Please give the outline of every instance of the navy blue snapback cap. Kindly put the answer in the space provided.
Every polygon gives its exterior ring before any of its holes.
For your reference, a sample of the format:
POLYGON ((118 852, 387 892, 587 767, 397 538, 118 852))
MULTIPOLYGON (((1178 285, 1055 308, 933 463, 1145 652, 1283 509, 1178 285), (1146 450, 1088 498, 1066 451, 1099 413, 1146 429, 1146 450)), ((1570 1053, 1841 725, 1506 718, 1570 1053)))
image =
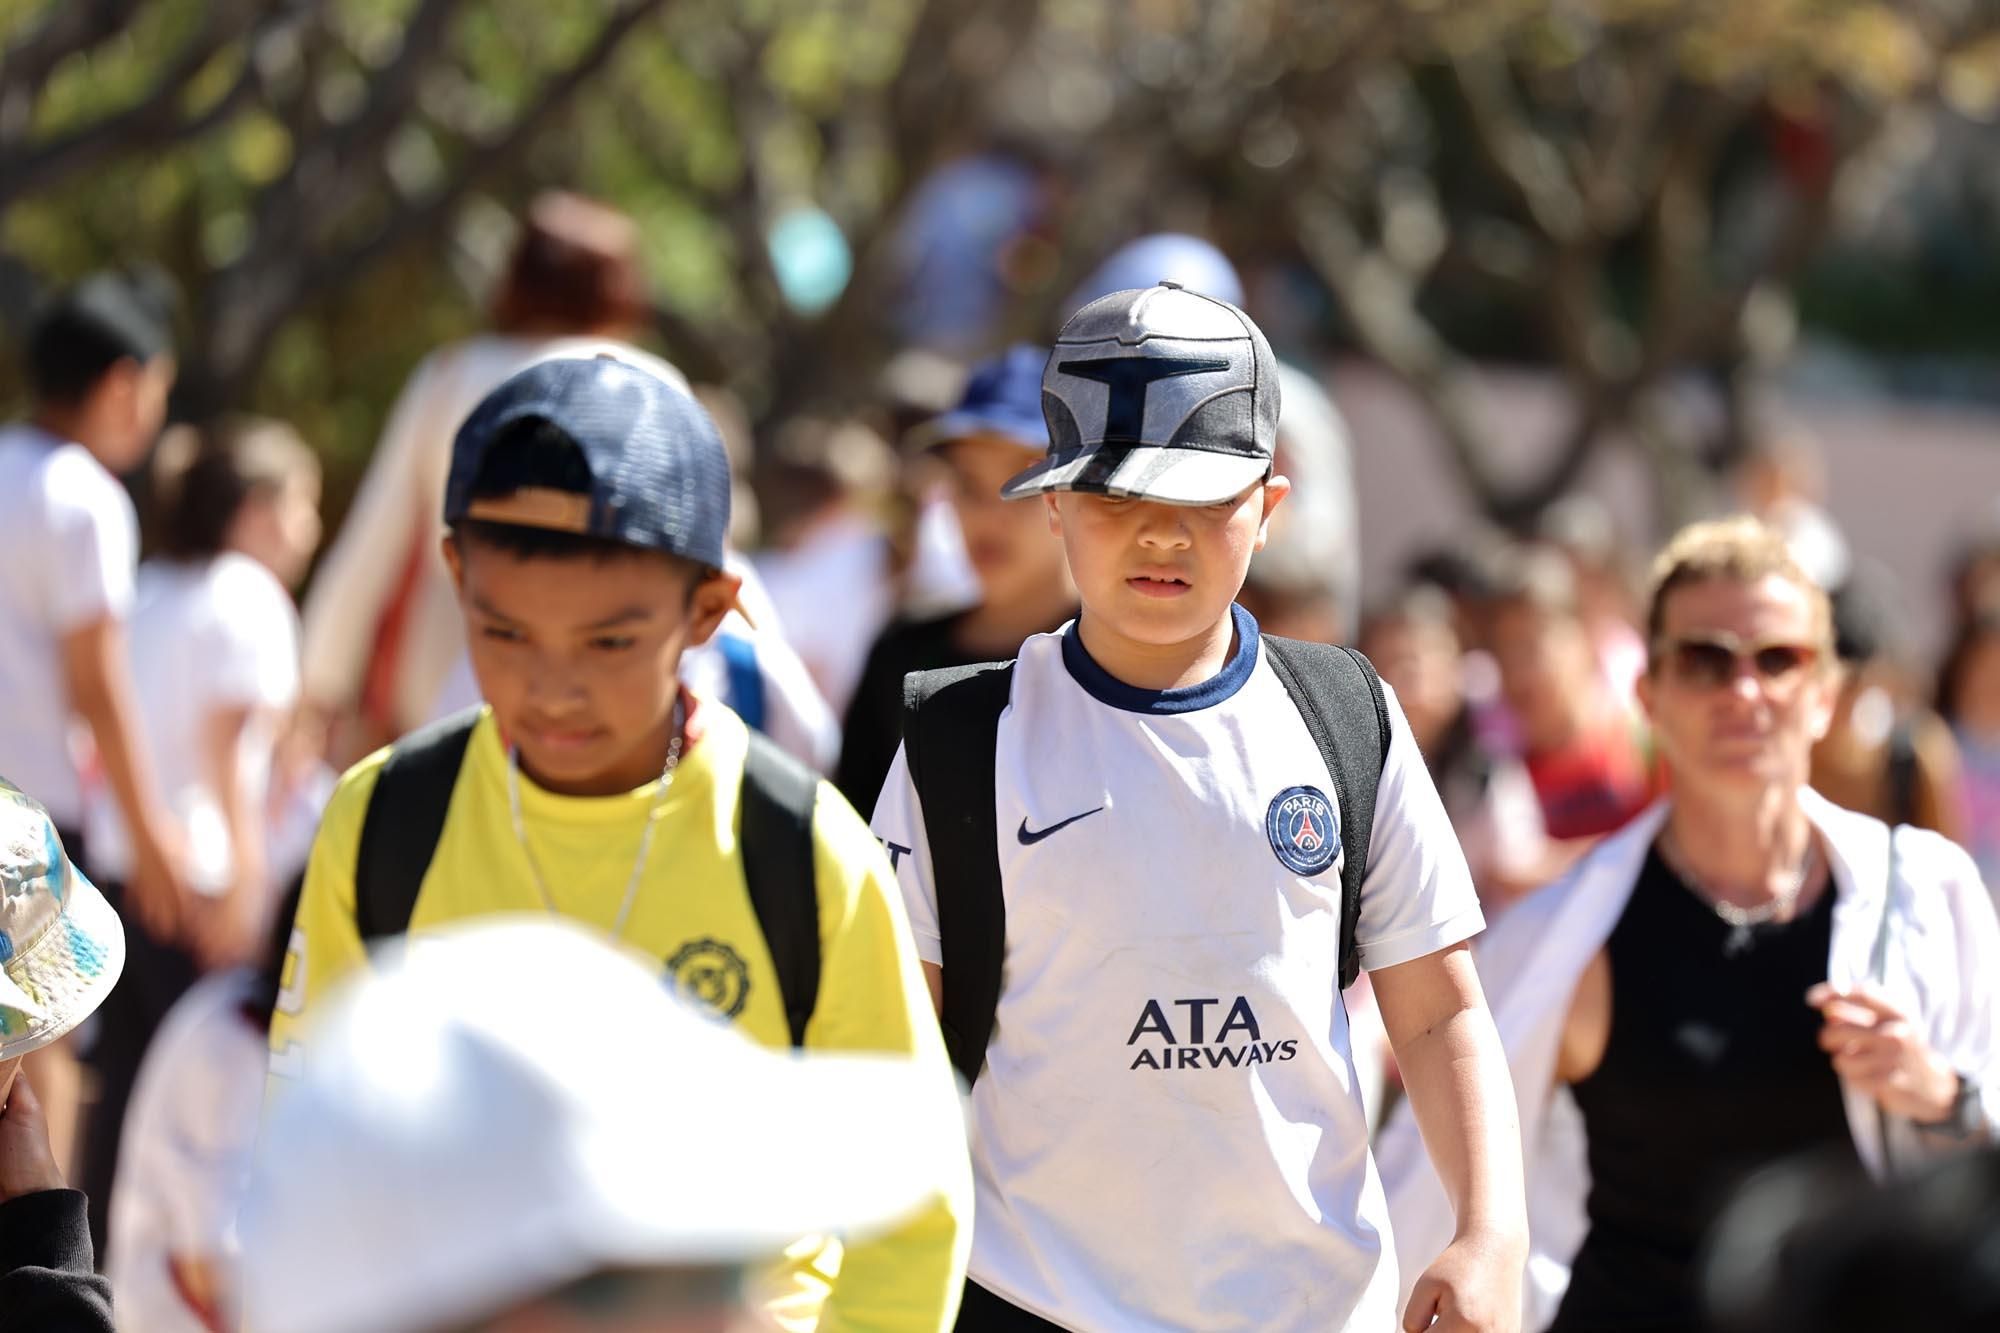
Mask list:
POLYGON ((930 449, 975 435, 994 433, 1032 449, 1047 450, 1050 438, 1042 407, 1042 377, 1050 354, 1047 348, 1019 342, 973 367, 957 406, 914 429, 909 438, 911 448, 930 449))
POLYGON ((712 420, 692 397, 647 371, 608 356, 546 360, 518 372, 489 393, 465 420, 455 437, 444 502, 446 524, 469 519, 574 533, 672 554, 710 568, 723 569, 731 501, 731 473, 724 444, 712 420), (574 440, 590 473, 587 491, 528 486, 500 496, 475 496, 472 491, 491 445, 513 427, 542 421, 574 440))

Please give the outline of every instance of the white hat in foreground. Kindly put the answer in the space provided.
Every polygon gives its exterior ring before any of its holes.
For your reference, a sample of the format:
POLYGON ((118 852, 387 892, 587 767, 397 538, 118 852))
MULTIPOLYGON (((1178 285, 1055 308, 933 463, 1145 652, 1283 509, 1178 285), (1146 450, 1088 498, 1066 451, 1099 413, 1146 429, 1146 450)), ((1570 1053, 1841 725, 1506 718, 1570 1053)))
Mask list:
POLYGON ((119 917, 95 887, 70 863, 45 808, 18 789, 0 778, 0 1061, 11 1061, 60 1039, 96 1010, 117 982, 125 959, 125 940, 119 917))
POLYGON ((673 1001, 653 965, 572 924, 541 917, 485 921, 393 946, 308 1029, 303 1074, 273 1099, 243 1220, 245 1325, 265 1333, 405 1333, 485 1315, 600 1270, 761 1261, 809 1233, 877 1230, 909 1215, 964 1170, 963 1118, 952 1079, 897 1057, 798 1056, 767 1051, 673 1001))

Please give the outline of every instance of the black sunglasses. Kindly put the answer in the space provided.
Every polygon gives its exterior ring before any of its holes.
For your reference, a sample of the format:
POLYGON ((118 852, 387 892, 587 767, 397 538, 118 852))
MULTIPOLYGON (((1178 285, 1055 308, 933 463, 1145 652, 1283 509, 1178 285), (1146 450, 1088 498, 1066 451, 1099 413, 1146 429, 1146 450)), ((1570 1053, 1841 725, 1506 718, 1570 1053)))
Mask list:
POLYGON ((1655 661, 1664 663, 1669 674, 1682 684, 1709 690, 1727 685, 1734 680, 1745 663, 1760 680, 1768 684, 1784 682, 1810 668, 1821 655, 1813 645, 1779 641, 1747 644, 1728 635, 1714 634, 1671 639, 1655 646, 1655 661))

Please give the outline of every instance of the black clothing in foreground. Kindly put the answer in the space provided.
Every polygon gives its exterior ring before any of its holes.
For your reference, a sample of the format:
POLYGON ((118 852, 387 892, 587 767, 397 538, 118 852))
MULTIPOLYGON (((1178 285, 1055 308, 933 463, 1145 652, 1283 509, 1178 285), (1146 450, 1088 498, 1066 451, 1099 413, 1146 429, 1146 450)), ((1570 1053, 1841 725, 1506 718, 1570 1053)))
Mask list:
POLYGON ((1752 1173, 1800 1151, 1818 1149, 1855 1156, 1838 1080, 1817 1041, 1822 1019, 1803 997, 1828 974, 1834 894, 1831 887, 1797 920, 1754 926, 1749 945, 1731 954, 1724 949, 1732 929, 1654 853, 1650 856, 1607 946, 1611 979, 1611 1029, 1601 1065, 1572 1091, 1584 1119, 1592 1184, 1587 1203, 1590 1226, 1552 1333, 1662 1333, 1699 1327, 1695 1267, 1700 1243, 1732 1190, 1752 1173))
POLYGON ((871 817, 902 737, 903 680, 907 673, 969 664, 989 659, 969 654, 955 643, 956 632, 965 612, 927 620, 898 620, 887 627, 873 645, 843 720, 842 745, 833 783, 865 820, 871 817))
POLYGON ((0 1333, 114 1333, 109 1282, 95 1275, 83 1193, 68 1189, 37 1192, 0 1203, 0 1333))
POLYGON ((145 1053, 169 1011, 201 977, 199 965, 191 953, 179 945, 155 940, 128 908, 126 886, 116 881, 98 880, 100 890, 126 923, 126 962, 118 983, 95 1013, 97 1036, 84 1058, 96 1075, 97 1091, 83 1122, 81 1167, 77 1181, 86 1196, 92 1242, 99 1257, 107 1253, 109 1217, 121 1152, 125 1116, 145 1053))
POLYGON ((1062 1333, 1062 1326, 1021 1309, 969 1281, 965 1288, 960 1314, 954 1326, 954 1333, 1062 1333))

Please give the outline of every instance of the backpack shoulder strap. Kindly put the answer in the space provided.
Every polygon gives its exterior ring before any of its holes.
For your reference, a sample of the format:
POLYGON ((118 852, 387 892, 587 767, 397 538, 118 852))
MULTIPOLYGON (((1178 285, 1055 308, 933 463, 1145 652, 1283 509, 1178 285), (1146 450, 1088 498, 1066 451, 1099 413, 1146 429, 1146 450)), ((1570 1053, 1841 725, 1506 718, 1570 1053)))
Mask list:
POLYGON ((364 943, 406 932, 422 884, 440 838, 470 737, 481 715, 476 707, 431 724, 396 742, 379 773, 364 814, 355 866, 356 926, 364 943))
POLYGON ((757 731, 750 732, 741 789, 740 848, 748 894, 775 968, 793 1047, 802 1047, 820 988, 821 948, 813 826, 819 776, 757 731))
POLYGON ((1343 990, 1359 975, 1357 932, 1377 791, 1390 739, 1390 722, 1382 684, 1369 659, 1353 649, 1266 636, 1264 640, 1273 667, 1298 709, 1334 780, 1344 848, 1339 976, 1343 990))
POLYGON ((910 674, 904 682, 904 751, 926 826, 937 904, 943 980, 941 1023, 952 1063, 970 1085, 983 1066, 1000 996, 1005 944, 1005 919, 995 818, 995 751, 999 719, 1009 702, 1014 664, 1007 661, 910 674))

